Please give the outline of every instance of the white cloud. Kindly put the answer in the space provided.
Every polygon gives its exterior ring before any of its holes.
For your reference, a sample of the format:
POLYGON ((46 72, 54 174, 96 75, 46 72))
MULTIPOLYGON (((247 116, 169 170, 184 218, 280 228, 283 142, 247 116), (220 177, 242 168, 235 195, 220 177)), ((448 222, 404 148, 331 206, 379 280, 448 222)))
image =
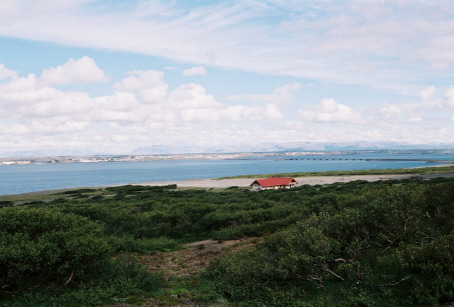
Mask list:
POLYGON ((431 97, 435 92, 435 88, 434 86, 430 86, 430 87, 424 89, 420 91, 419 95, 422 99, 423 101, 426 100, 430 99, 431 97))
POLYGON ((218 131, 233 123, 246 126, 256 121, 281 119, 283 114, 277 105, 270 103, 259 106, 250 106, 235 105, 219 102, 199 84, 183 84, 167 94, 168 85, 163 81, 163 72, 153 71, 134 71, 113 86, 114 94, 94 97, 85 92, 60 90, 51 86, 40 84, 42 80, 33 74, 23 77, 15 77, 0 84, 0 146, 7 143, 12 148, 24 150, 28 148, 40 148, 45 145, 50 147, 71 149, 106 152, 106 148, 114 148, 118 150, 131 149, 143 142, 147 143, 151 140, 191 142, 194 134, 198 134, 202 130, 208 130, 210 137, 200 139, 200 143, 207 142, 217 136, 218 131))
POLYGON ((39 81, 41 85, 54 85, 76 83, 74 82, 86 83, 107 82, 108 79, 103 71, 96 64, 92 58, 85 56, 77 60, 71 59, 66 63, 56 67, 44 70, 39 81))
POLYGON ((113 95, 98 97, 94 98, 92 102, 88 118, 93 122, 97 121, 120 122, 141 122, 147 118, 147 114, 145 106, 139 101, 133 93, 116 91, 113 95))
POLYGON ((194 67, 187 69, 186 69, 182 71, 182 75, 187 76, 194 76, 198 75, 205 76, 207 73, 206 69, 204 67, 200 66, 196 67, 194 67))
POLYGON ((180 6, 176 3, 137 2, 119 5, 115 2, 102 2, 92 5, 90 1, 59 1, 31 3, 25 0, 10 1, 0 7, 11 14, 3 14, 0 35, 59 43, 74 46, 110 49, 159 56, 197 65, 211 65, 277 75, 287 75, 340 83, 356 83, 402 90, 420 79, 429 80, 434 77, 447 79, 451 77, 454 60, 454 55, 451 51, 453 39, 452 31, 454 21, 450 12, 454 10, 452 2, 439 0, 429 1, 411 1, 399 6, 391 1, 340 2, 328 1, 322 5, 312 2, 284 1, 273 1, 266 3, 255 1, 223 1, 195 6, 180 6))
POLYGON ((215 101, 214 97, 211 95, 207 95, 206 91, 201 85, 192 83, 190 84, 184 84, 179 87, 175 90, 169 95, 169 107, 183 109, 211 108, 215 108, 222 107, 220 103, 215 101))
POLYGON ((87 121, 92 122, 98 120, 108 120, 109 112, 115 112, 127 110, 129 111, 137 105, 137 101, 133 94, 119 92, 111 96, 92 98, 86 93, 73 91, 63 91, 47 86, 38 86, 39 80, 32 73, 26 77, 16 78, 6 83, 0 84, 0 117, 12 118, 23 122, 34 121, 41 119, 52 125, 61 125, 54 119, 63 118, 68 121, 87 121))
POLYGON ((230 119, 234 121, 254 121, 270 119, 273 120, 278 120, 283 118, 283 114, 277 105, 270 103, 263 106, 256 106, 248 107, 239 105, 227 107, 222 113, 224 117, 230 119))
POLYGON ((93 99, 95 105, 97 104, 103 108, 112 110, 113 111, 130 111, 140 106, 140 102, 133 93, 127 92, 118 91, 113 94, 114 95, 97 97, 93 99))
POLYGON ((270 119, 278 119, 282 118, 282 113, 277 105, 270 103, 263 106, 254 106, 230 105, 217 102, 212 95, 208 95, 203 87, 197 84, 183 84, 169 95, 168 107, 175 109, 180 113, 182 122, 214 122, 219 121, 220 123, 244 121, 256 121, 270 119))
POLYGON ((275 104, 288 104, 292 102, 293 96, 293 92, 297 91, 301 89, 301 85, 298 83, 287 84, 276 88, 271 94, 258 94, 238 95, 234 95, 227 98, 230 100, 235 100, 239 101, 243 100, 252 101, 258 101, 270 103, 275 104))
POLYGON ((417 115, 415 114, 416 115, 411 115, 407 120, 408 123, 421 123, 423 120, 422 116, 417 115))
POLYGON ((439 118, 439 120, 448 114, 454 111, 454 90, 452 90, 453 87, 447 89, 445 93, 444 97, 439 94, 435 91, 435 87, 431 86, 420 91, 419 95, 421 99, 420 101, 414 101, 405 103, 401 105, 402 110, 404 110, 404 114, 408 115, 408 116, 412 122, 417 122, 420 118, 422 119, 435 116, 439 118))
POLYGON ((454 86, 452 86, 446 91, 445 96, 446 97, 448 106, 454 108, 454 86))
POLYGON ((123 79, 118 83, 114 87, 115 89, 125 91, 136 91, 140 94, 142 101, 146 103, 157 104, 162 103, 166 99, 167 95, 168 86, 163 80, 164 73, 153 70, 147 71, 138 71, 130 72, 130 76, 123 79))
POLYGON ((13 70, 6 68, 3 63, 2 65, 0 62, 0 81, 3 80, 10 79, 8 78, 16 77, 18 73, 13 70))
POLYGON ((387 118, 389 118, 399 116, 402 114, 402 111, 398 106, 394 105, 385 105, 380 109, 380 113, 387 118))
POLYGON ((153 144, 211 147, 235 148, 240 151, 242 146, 267 142, 282 142, 299 140, 303 138, 313 141, 379 141, 392 140, 414 142, 454 142, 453 110, 454 106, 454 87, 423 87, 418 99, 397 104, 385 102, 376 106, 364 103, 360 108, 339 103, 333 98, 322 100, 316 105, 295 111, 296 103, 292 103, 294 93, 302 87, 296 82, 270 89, 268 94, 236 95, 225 101, 221 101, 203 86, 195 83, 179 84, 170 90, 162 72, 153 70, 131 72, 114 85, 111 93, 97 95, 86 92, 58 89, 50 85, 42 85, 42 79, 32 74, 21 77, 9 70, 9 77, 0 83, 0 149, 8 148, 12 151, 41 148, 66 149, 75 152, 128 152, 136 147, 153 144), (240 100, 248 100, 246 105, 240 100))
POLYGON ((339 123, 356 124, 360 124, 364 123, 364 118, 360 113, 355 111, 349 106, 337 103, 334 99, 330 98, 331 99, 325 99, 321 101, 319 106, 299 110, 299 114, 303 120, 311 122, 328 123, 339 123))

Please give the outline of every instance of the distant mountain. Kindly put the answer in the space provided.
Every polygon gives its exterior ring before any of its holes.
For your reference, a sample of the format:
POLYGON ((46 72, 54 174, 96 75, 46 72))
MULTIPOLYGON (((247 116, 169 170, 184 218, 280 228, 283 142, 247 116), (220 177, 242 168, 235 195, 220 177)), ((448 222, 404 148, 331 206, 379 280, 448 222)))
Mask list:
POLYGON ((388 150, 425 149, 454 149, 454 143, 415 144, 400 142, 320 142, 298 141, 296 142, 272 143, 265 143, 248 146, 238 146, 212 147, 190 146, 172 146, 156 145, 140 147, 133 150, 131 154, 135 155, 140 154, 174 154, 197 153, 221 153, 244 152, 284 152, 293 151, 297 152, 306 151, 322 151, 345 150, 388 150))
POLYGON ((228 145, 220 147, 210 146, 184 146, 154 145, 138 147, 129 153, 123 152, 116 153, 112 152, 99 152, 73 151, 69 149, 40 149, 24 151, 2 151, 0 148, 0 157, 9 158, 14 157, 21 158, 44 157, 73 156, 113 155, 123 154, 132 155, 161 155, 203 153, 207 154, 212 153, 238 153, 261 152, 300 152, 350 150, 401 150, 424 149, 449 149, 454 150, 454 143, 413 144, 401 142, 324 142, 296 141, 294 142, 270 143, 253 144, 248 146, 240 145, 228 145))

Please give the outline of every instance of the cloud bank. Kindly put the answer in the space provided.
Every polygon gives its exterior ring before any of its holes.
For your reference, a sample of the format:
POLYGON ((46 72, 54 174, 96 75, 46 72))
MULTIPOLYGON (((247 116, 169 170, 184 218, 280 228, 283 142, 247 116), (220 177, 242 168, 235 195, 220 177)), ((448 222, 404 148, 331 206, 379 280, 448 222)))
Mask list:
POLYGON ((292 83, 272 89, 269 94, 234 95, 225 101, 219 101, 201 85, 196 83, 184 83, 171 90, 164 80, 164 71, 131 71, 116 83, 111 83, 103 70, 89 56, 78 59, 70 59, 61 65, 44 69, 39 77, 32 74, 22 77, 16 72, 0 64, 3 79, 0 84, 0 146, 3 155, 13 152, 44 148, 68 152, 107 153, 124 153, 146 144, 153 144, 215 147, 301 140, 324 141, 376 141, 395 140, 422 143, 434 141, 453 142, 454 86, 442 91, 432 87, 421 89, 419 93, 420 99, 396 105, 386 103, 353 108, 332 98, 327 98, 307 104, 302 104, 291 95, 303 89, 300 84, 292 83), (111 90, 110 95, 93 95, 87 92, 59 89, 57 85, 82 82, 110 82, 111 90), (248 104, 238 104, 237 100, 248 100, 248 104))
POLYGON ((203 76, 207 74, 207 71, 201 66, 197 66, 199 67, 194 67, 187 69, 185 69, 182 73, 182 75, 187 76, 194 76, 199 75, 203 76))

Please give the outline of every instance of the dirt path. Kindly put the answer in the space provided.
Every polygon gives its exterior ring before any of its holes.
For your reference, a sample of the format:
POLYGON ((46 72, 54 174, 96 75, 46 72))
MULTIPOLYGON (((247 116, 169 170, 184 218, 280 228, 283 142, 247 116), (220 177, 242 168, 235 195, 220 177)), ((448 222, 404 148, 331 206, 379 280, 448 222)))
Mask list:
POLYGON ((138 255, 139 262, 145 265, 150 271, 154 272, 161 271, 164 276, 167 280, 170 276, 175 276, 179 277, 190 276, 197 273, 208 266, 211 260, 219 258, 232 253, 248 246, 255 246, 262 242, 262 238, 241 238, 243 239, 224 241, 206 240, 183 245, 183 249, 171 252, 159 252, 154 255, 138 255))

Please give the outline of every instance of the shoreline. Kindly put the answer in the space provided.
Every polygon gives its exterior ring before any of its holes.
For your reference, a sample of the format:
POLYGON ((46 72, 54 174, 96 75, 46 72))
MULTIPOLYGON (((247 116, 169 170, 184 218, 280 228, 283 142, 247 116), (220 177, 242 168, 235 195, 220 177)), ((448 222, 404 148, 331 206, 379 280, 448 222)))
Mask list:
MULTIPOLYGON (((60 193, 71 190, 84 189, 101 189, 111 187, 128 185, 143 186, 163 186, 176 184, 178 188, 216 188, 221 189, 235 186, 242 188, 247 188, 256 179, 271 177, 273 174, 262 174, 263 176, 258 175, 256 176, 250 175, 250 178, 214 178, 192 179, 181 180, 159 181, 113 184, 115 185, 87 186, 44 190, 27 192, 23 193, 5 194, 0 195, 0 199, 15 198, 23 195, 27 195, 31 197, 48 194, 53 194, 60 193)), ((408 173, 404 174, 381 174, 359 175, 330 175, 308 176, 301 177, 295 176, 285 176, 294 178, 298 182, 297 186, 308 185, 320 185, 338 183, 344 183, 359 180, 363 180, 371 182, 381 180, 404 179, 408 179, 412 177, 417 177, 423 179, 430 179, 440 177, 454 177, 454 172, 449 172, 445 173, 438 173, 421 175, 408 173)), ((454 164, 440 164, 442 165, 413 167, 407 169, 418 169, 432 167, 441 168, 454 166, 454 164)))
MULTIPOLYGON (((349 182, 359 180, 363 180, 371 182, 381 180, 404 179, 408 179, 412 177, 417 177, 423 179, 430 179, 440 177, 454 177, 454 173, 427 174, 427 175, 412 174, 387 174, 365 175, 342 175, 338 176, 334 175, 307 176, 303 177, 292 177, 298 182, 297 186, 306 185, 328 184, 349 182)), ((266 178, 267 177, 258 175, 254 177, 251 174, 251 178, 228 178, 224 179, 216 178, 192 179, 169 181, 160 181, 152 182, 134 183, 131 185, 152 186, 162 186, 174 184, 178 187, 189 188, 228 188, 233 186, 242 187, 248 187, 256 179, 266 178)), ((408 169, 415 169, 433 167, 449 167, 454 166, 454 164, 440 164, 442 165, 413 167, 408 169)))
MULTIPOLYGON (((294 178, 298 182, 297 186, 306 185, 330 184, 337 183, 343 183, 360 180, 364 180, 370 182, 382 180, 402 179, 406 179, 417 176, 423 179, 427 179, 439 177, 454 177, 454 174, 445 174, 423 175, 404 174, 402 175, 362 175, 340 176, 321 176, 299 177, 294 178)), ((228 188, 234 186, 243 188, 251 186, 250 185, 255 179, 194 179, 175 181, 165 181, 155 182, 137 183, 132 185, 147 186, 162 186, 175 184, 180 188, 228 188)))

